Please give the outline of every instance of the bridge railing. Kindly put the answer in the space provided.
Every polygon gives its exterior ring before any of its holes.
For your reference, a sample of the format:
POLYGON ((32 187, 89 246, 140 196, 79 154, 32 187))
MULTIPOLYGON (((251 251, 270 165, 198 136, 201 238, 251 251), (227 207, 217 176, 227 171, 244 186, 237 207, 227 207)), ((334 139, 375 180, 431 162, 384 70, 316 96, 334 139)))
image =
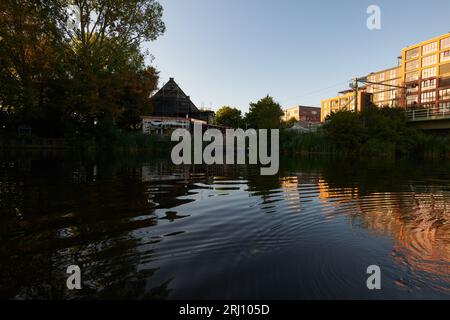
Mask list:
POLYGON ((437 120, 445 118, 450 118, 450 109, 444 108, 430 108, 426 109, 406 110, 407 121, 411 122, 414 121, 437 120))

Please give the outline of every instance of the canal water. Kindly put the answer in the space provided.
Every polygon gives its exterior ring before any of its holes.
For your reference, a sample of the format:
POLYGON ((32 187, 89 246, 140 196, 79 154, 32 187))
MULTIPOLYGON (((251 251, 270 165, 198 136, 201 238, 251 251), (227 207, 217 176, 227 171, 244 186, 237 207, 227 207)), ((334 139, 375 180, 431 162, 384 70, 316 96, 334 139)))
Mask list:
POLYGON ((450 165, 430 162, 371 163, 346 160, 292 159, 283 161, 279 176, 261 178, 258 168, 242 166, 174 167, 167 160, 148 157, 103 156, 99 158, 56 153, 40 154, 21 152, 0 156, 0 298, 15 299, 368 299, 450 299, 450 165), (81 271, 82 290, 69 291, 66 286, 67 266, 78 265, 81 271), (374 265, 381 270, 381 290, 369 290, 367 268, 374 265))

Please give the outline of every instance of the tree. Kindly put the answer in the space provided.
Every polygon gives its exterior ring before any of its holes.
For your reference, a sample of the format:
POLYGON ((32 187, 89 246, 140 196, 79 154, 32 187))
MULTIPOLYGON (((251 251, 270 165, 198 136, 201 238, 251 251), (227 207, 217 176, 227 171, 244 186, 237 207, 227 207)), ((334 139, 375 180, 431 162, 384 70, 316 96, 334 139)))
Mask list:
POLYGON ((158 37, 163 34, 165 30, 165 26, 162 20, 163 8, 156 0, 73 0, 71 1, 66 1, 68 5, 67 21, 61 22, 68 22, 67 27, 64 28, 65 36, 70 42, 75 42, 79 43, 81 48, 88 50, 101 50, 105 41, 111 40, 125 47, 135 47, 140 45, 145 41, 154 41, 158 37))
POLYGON ((283 122, 283 127, 287 128, 291 128, 299 121, 293 117, 291 118, 287 121, 283 122))
MULTIPOLYGON (((125 79, 121 78, 120 81, 125 81, 118 92, 118 96, 116 98, 118 102, 123 109, 118 119, 117 124, 118 127, 125 130, 137 130, 141 122, 141 116, 150 112, 152 108, 149 97, 157 88, 158 80, 158 73, 153 67, 149 67, 137 73, 130 73, 126 75, 125 79)), ((119 82, 113 82, 117 84, 119 82)))
POLYGON ((246 123, 249 127, 257 129, 276 129, 280 128, 281 124, 281 118, 284 113, 280 105, 273 100, 273 98, 268 95, 266 97, 260 100, 256 103, 251 103, 250 106, 249 111, 246 115, 246 123))
POLYGON ((215 121, 217 125, 219 125, 234 128, 239 128, 242 124, 242 112, 238 109, 231 107, 227 106, 223 106, 217 111, 215 121))
POLYGON ((95 123, 104 118, 111 119, 113 123, 126 129, 135 128, 139 120, 138 114, 143 110, 149 108, 149 96, 157 88, 158 72, 144 63, 147 53, 142 51, 141 47, 144 42, 154 40, 166 31, 162 18, 163 9, 157 0, 5 0, 0 2, 0 84, 0 109, 18 124, 25 123, 33 125, 33 132, 43 135, 60 135, 70 128, 76 127, 76 131, 91 132, 94 128, 95 123))
POLYGON ((357 113, 349 111, 339 111, 341 112, 332 113, 327 119, 327 121, 324 126, 324 130, 333 143, 335 145, 339 148, 347 150, 359 150, 360 146, 367 140, 367 131, 362 122, 360 113, 357 113))
POLYGON ((374 105, 365 107, 362 112, 357 113, 349 111, 342 111, 331 114, 323 128, 325 133, 336 147, 341 150, 346 150, 352 153, 359 153, 367 155, 379 155, 384 153, 398 155, 406 155, 410 153, 414 146, 417 133, 412 129, 407 127, 404 110, 400 108, 390 108, 388 107, 378 108, 374 105))
POLYGON ((60 18, 58 9, 59 1, 4 0, 0 2, 0 94, 1 108, 21 122, 28 122, 35 118, 41 117, 43 113, 43 107, 46 102, 46 95, 49 84, 52 80, 58 77, 57 73, 60 71, 56 66, 61 63, 63 49, 60 45, 61 36, 59 32, 57 22, 60 18))
POLYGON ((143 42, 154 40, 166 31, 162 18, 163 9, 156 0, 74 0, 69 7, 67 18, 70 26, 64 29, 64 40, 71 45, 68 52, 73 78, 73 85, 72 96, 74 109, 70 112, 84 115, 84 121, 88 126, 92 126, 94 122, 103 118, 111 118, 113 122, 125 128, 134 127, 138 121, 139 105, 146 108, 149 104, 150 93, 156 89, 157 81, 157 72, 152 68, 148 68, 145 64, 145 54, 140 49, 143 42), (136 81, 142 81, 139 85, 136 81))

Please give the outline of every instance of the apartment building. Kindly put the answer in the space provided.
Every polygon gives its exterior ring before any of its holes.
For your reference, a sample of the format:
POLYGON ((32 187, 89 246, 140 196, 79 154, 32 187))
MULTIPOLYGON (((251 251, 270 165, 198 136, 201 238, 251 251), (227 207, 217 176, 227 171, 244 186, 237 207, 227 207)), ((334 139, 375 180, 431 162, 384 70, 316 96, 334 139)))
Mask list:
POLYGON ((282 120, 287 121, 293 118, 297 121, 312 122, 317 123, 321 121, 321 109, 316 107, 304 106, 295 106, 284 110, 284 115, 282 120))
POLYGON ((436 112, 443 111, 450 111, 450 34, 446 34, 441 36, 407 47, 402 50, 402 81, 406 88, 404 105, 407 109, 420 108, 434 109, 436 112))
MULTIPOLYGON (((326 117, 332 113, 340 111, 355 111, 355 104, 354 100, 355 98, 355 94, 354 90, 348 90, 344 91, 341 91, 337 97, 332 98, 321 101, 321 122, 325 121, 326 117)), ((367 87, 363 87, 358 90, 358 106, 357 111, 361 111, 371 100, 371 94, 367 92, 367 87)))
MULTIPOLYGON (((372 103, 380 107, 386 106, 391 107, 399 106, 408 109, 424 108, 433 110, 437 113, 442 112, 450 112, 450 33, 448 33, 402 49, 401 62, 399 66, 376 72, 371 73, 365 77, 367 81, 367 86, 364 90, 365 98, 359 99, 358 112, 367 103, 372 103)), ((329 99, 323 100, 321 104, 321 122, 325 119, 327 115, 340 110, 354 110, 354 106, 349 106, 348 101, 353 100, 354 95, 353 91, 329 99)))
POLYGON ((402 85, 402 68, 403 67, 399 66, 372 73, 367 76, 367 92, 372 95, 372 103, 379 107, 400 107, 402 102, 402 89, 400 88, 402 85))
MULTIPOLYGON (((373 104, 379 107, 402 107, 402 96, 403 92, 402 85, 402 67, 400 66, 370 73, 365 78, 367 82, 365 87, 360 88, 359 92, 358 107, 358 111, 361 111, 366 105, 373 104)), ((340 95, 336 97, 324 100, 321 103, 321 121, 323 122, 329 114, 339 111, 354 111, 354 90, 340 91, 340 95)))

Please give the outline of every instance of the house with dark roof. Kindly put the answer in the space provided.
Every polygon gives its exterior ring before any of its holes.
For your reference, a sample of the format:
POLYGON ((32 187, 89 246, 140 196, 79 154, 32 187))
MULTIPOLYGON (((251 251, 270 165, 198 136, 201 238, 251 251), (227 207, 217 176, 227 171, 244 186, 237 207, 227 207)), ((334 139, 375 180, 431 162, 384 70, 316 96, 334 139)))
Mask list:
POLYGON ((157 117, 191 118, 203 121, 209 124, 213 124, 215 113, 212 111, 205 111, 199 110, 191 100, 189 96, 185 94, 178 84, 175 82, 174 78, 171 78, 151 99, 153 110, 150 116, 157 117))

